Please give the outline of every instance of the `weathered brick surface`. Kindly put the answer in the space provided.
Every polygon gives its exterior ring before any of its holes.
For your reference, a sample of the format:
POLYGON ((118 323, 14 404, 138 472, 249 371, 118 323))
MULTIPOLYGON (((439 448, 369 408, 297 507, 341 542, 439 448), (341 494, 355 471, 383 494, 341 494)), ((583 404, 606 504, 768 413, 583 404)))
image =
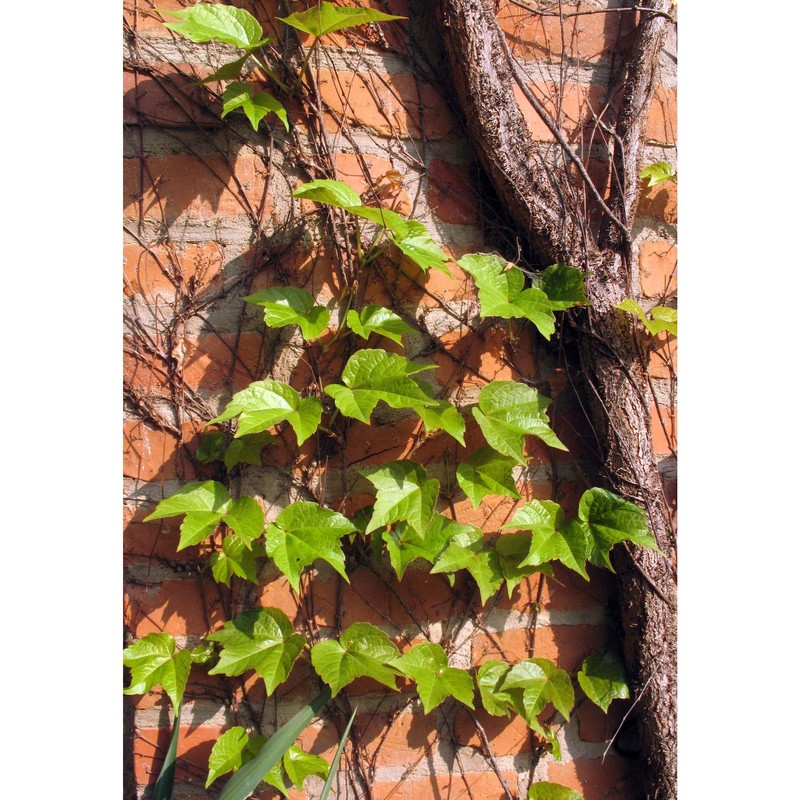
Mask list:
MULTIPOLYGON (((587 655, 613 642, 614 576, 590 567, 590 582, 557 564, 552 578, 535 576, 480 608, 473 581, 462 571, 453 586, 418 560, 395 585, 387 556, 370 561, 359 546, 346 547, 349 584, 321 561, 305 572, 299 596, 272 564, 264 568, 259 585, 218 586, 210 580, 209 555, 222 538, 177 552, 180 518, 144 523, 155 503, 186 481, 224 477, 222 464, 200 465, 194 457, 205 423, 251 381, 274 376, 306 395, 326 399, 323 387, 338 381, 347 356, 358 347, 382 347, 436 367, 427 374, 437 389, 466 412, 465 447, 446 434, 427 435, 418 417, 379 407, 371 426, 341 420, 300 447, 286 423, 273 428, 277 441, 262 452, 262 464, 234 471, 227 481, 233 492, 258 493, 270 521, 291 500, 318 498, 349 516, 374 500, 360 469, 411 457, 442 482, 441 512, 494 536, 531 499, 558 499, 571 519, 592 472, 594 442, 568 373, 531 326, 479 317, 475 284, 454 262, 471 251, 514 253, 506 234, 487 227, 481 181, 446 89, 402 56, 411 43, 406 22, 326 36, 315 73, 321 97, 325 136, 313 142, 301 98, 286 101, 293 132, 252 132, 239 112, 223 123, 211 95, 221 87, 193 83, 211 70, 202 45, 192 45, 164 28, 151 3, 124 2, 124 14, 129 31, 122 103, 126 129, 123 197, 126 401, 123 435, 125 595, 123 621, 131 638, 165 630, 178 638, 178 647, 190 646, 245 607, 277 607, 313 642, 358 621, 376 624, 404 651, 414 643, 456 636, 452 663, 544 657, 573 672, 587 655), (570 452, 555 451, 528 436, 526 469, 517 473, 521 499, 490 496, 475 509, 455 482, 455 469, 486 441, 469 410, 486 381, 525 379, 553 399, 550 418, 570 452), (393 247, 356 274, 348 250, 336 247, 322 205, 291 199, 292 190, 310 178, 323 176, 319 154, 330 146, 334 174, 351 185, 368 205, 381 205, 421 220, 450 258, 451 275, 423 270, 393 247), (355 336, 337 337, 337 316, 312 348, 290 329, 264 330, 260 310, 241 302, 247 293, 284 285, 302 286, 332 310, 350 291, 356 308, 372 302, 394 308, 417 329, 401 346, 374 335, 367 343, 355 336), (538 625, 529 628, 538 602, 538 625)), ((424 716, 412 682, 398 678, 398 694, 369 679, 359 679, 343 691, 360 705, 353 734, 364 760, 374 759, 374 800, 428 800, 505 797, 482 754, 483 742, 465 708, 447 704, 424 716)), ((586 7, 543 3, 538 15, 501 0, 498 21, 531 75, 531 87, 569 138, 580 145, 599 144, 591 113, 604 113, 608 70, 631 41, 632 13, 569 15, 586 7), (555 83, 563 54, 570 68, 562 91, 555 83)), ((181 798, 209 798, 203 787, 211 746, 243 702, 263 716, 265 732, 319 692, 319 680, 303 655, 272 699, 253 671, 233 680, 194 669, 187 689, 177 779, 181 798), (204 709, 217 708, 212 725, 204 709)), ((584 699, 578 708, 563 763, 543 755, 537 774, 580 790, 587 800, 633 800, 640 795, 633 761, 588 756, 614 732, 627 705, 616 701, 607 717, 584 699)), ((676 181, 643 190, 634 232, 642 306, 674 299, 677 290, 676 181)), ((169 702, 159 690, 129 700, 135 706, 134 769, 139 796, 155 781, 168 740, 169 702)), ((525 792, 533 737, 523 721, 490 716, 478 705, 476 713, 512 793, 525 792)), ((671 154, 676 132, 676 90, 661 84, 646 124, 647 152, 671 154)), ((670 504, 676 499, 670 445, 674 446, 675 412, 664 405, 665 434, 652 408, 654 443, 670 504)), ((676 358, 676 337, 662 335, 654 339, 649 361, 660 399, 669 396, 676 358)), ((302 733, 300 744, 330 761, 340 736, 330 721, 317 721, 302 733)), ((553 137, 517 88, 525 123, 545 151, 553 137)), ((236 3, 257 14, 267 33, 279 30, 277 1, 236 3)), ((582 152, 601 192, 608 194, 612 176, 597 151, 582 152)), ((337 3, 409 15, 406 0, 337 3)), ((160 9, 184 8, 188 0, 162 0, 160 9)))

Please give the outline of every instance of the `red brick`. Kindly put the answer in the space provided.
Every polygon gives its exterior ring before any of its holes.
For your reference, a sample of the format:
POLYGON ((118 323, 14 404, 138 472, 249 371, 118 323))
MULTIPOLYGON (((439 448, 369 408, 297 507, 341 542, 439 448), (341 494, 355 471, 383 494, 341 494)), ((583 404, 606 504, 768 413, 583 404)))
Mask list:
POLYGON ((549 781, 563 785, 581 792, 586 800, 638 800, 642 795, 635 770, 636 762, 613 756, 608 756, 603 763, 600 759, 578 759, 566 762, 549 762, 547 770, 547 777, 549 781))
MULTIPOLYGON (((565 53, 581 61, 593 61, 609 57, 630 43, 636 17, 632 14, 594 14, 565 17, 562 25, 558 15, 546 16, 534 15, 507 0, 501 0, 497 15, 501 27, 507 34, 512 50, 519 56, 531 59, 554 59, 565 53)), ((582 6, 564 4, 561 8, 565 14, 587 9, 582 6)), ((559 6, 552 6, 547 10, 558 11, 559 6)))
POLYGON ((340 132, 339 119, 344 118, 351 125, 368 128, 380 134, 416 138, 424 135, 431 138, 440 138, 456 133, 458 125, 444 99, 433 86, 419 81, 409 74, 388 74, 379 76, 371 73, 333 72, 321 70, 319 74, 319 86, 322 99, 335 116, 326 113, 326 126, 333 132, 340 132))
POLYGON ((191 423, 184 426, 184 444, 179 443, 174 434, 154 427, 139 420, 126 420, 123 426, 123 475, 145 481, 177 479, 188 481, 193 480, 198 476, 194 460, 185 448, 190 447, 193 452, 197 446, 202 423, 191 423))
MULTIPOLYGON (((555 625, 536 627, 534 656, 549 659, 568 672, 575 670, 585 657, 607 645, 607 628, 602 625, 555 625)), ((472 644, 473 661, 477 664, 489 659, 499 659, 514 663, 529 657, 528 651, 529 633, 526 629, 519 629, 495 632, 492 636, 497 645, 487 636, 482 634, 475 637, 472 644)))
MULTIPOLYGON (((602 110, 603 88, 597 85, 566 83, 563 88, 563 96, 561 100, 561 117, 557 119, 557 100, 562 89, 556 84, 539 82, 531 84, 529 88, 534 96, 558 125, 560 132, 568 139, 573 139, 575 134, 585 124, 594 124, 589 108, 593 109, 595 113, 600 114, 602 110)), ((515 85, 514 92, 524 118, 532 137, 536 141, 556 141, 554 136, 531 104, 525 97, 521 89, 515 85)))
POLYGON ((123 270, 126 294, 139 293, 153 303, 157 296, 167 300, 173 300, 179 287, 184 291, 196 292, 208 289, 212 284, 220 282, 223 259, 223 249, 215 242, 200 244, 190 244, 170 249, 162 245, 145 248, 137 244, 126 245, 123 250, 123 270))
POLYGON ((124 619, 136 639, 153 632, 165 631, 174 635, 205 634, 222 625, 225 619, 218 592, 206 583, 202 588, 197 580, 188 578, 147 586, 130 584, 126 587, 124 607, 124 619))
POLYGON ((359 740, 359 745, 365 749, 369 759, 376 757, 378 763, 384 766, 392 766, 407 765, 414 762, 420 755, 434 747, 437 737, 435 714, 405 713, 392 717, 387 714, 367 714, 359 715, 354 724, 359 740))
POLYGON ((577 712, 580 738, 585 741, 594 742, 600 742, 609 741, 614 736, 631 704, 630 700, 613 700, 607 714, 591 701, 585 700, 577 705, 577 712))
POLYGON ((224 124, 220 116, 220 103, 207 87, 197 83, 213 72, 210 67, 203 65, 177 64, 151 64, 149 71, 130 69, 123 70, 123 123, 136 124, 140 122, 168 127, 198 124, 205 126, 220 126, 224 124))
POLYGON ((656 90, 647 119, 645 135, 648 141, 667 144, 675 144, 677 140, 677 93, 675 89, 659 86, 656 90))
POLYGON ((663 405, 660 406, 660 419, 658 410, 654 404, 651 408, 651 422, 654 454, 663 456, 668 455, 677 447, 676 429, 677 419, 677 409, 671 409, 663 405))
MULTIPOLYGON (((410 788, 408 796, 411 800, 469 800, 504 800, 506 795, 495 773, 489 767, 485 772, 460 774, 456 766, 454 773, 434 776, 422 776, 409 778, 410 788)), ((512 794, 516 796, 518 785, 518 774, 514 772, 503 772, 502 774, 512 794)))
POLYGON ((642 242, 639 260, 640 276, 640 284, 643 296, 647 298, 657 298, 661 300, 675 293, 677 289, 677 245, 673 242, 664 239, 653 242, 649 241, 642 242))
MULTIPOLYGON (((530 752, 531 748, 531 731, 521 716, 512 712, 511 717, 498 717, 490 715, 480 707, 474 713, 485 732, 495 756, 500 757, 508 755, 530 752)), ((469 746, 482 749, 482 740, 471 718, 463 708, 459 707, 456 714, 455 727, 457 743, 461 746, 469 746)))
POLYGON ((477 205, 478 199, 474 184, 464 169, 434 158, 430 164, 428 175, 428 201, 436 216, 448 223, 461 224, 477 224, 480 218, 477 205))
MULTIPOLYGON (((257 208, 263 199, 266 185, 267 169, 258 157, 251 153, 244 152, 240 155, 227 158, 215 155, 198 156, 182 154, 125 159, 123 163, 124 213, 126 217, 138 219, 141 211, 143 217, 172 225, 178 218, 200 221, 248 214, 250 208, 257 208)), ((266 214, 271 212, 271 203, 267 197, 266 214)))
POLYGON ((236 391, 244 389, 252 382, 261 378, 263 371, 262 351, 264 334, 252 332, 243 332, 238 337, 234 334, 203 334, 195 338, 186 337, 182 376, 188 386, 207 392, 236 391), (233 365, 233 374, 228 376, 233 365), (236 357, 232 365, 234 353, 236 357))
POLYGON ((397 171, 389 160, 366 154, 360 157, 354 154, 344 153, 336 153, 334 159, 338 179, 353 187, 367 205, 378 205, 392 210, 404 216, 410 216, 412 209, 411 202, 402 185, 403 181, 402 175, 397 171))
POLYGON ((677 194, 677 184, 673 179, 642 190, 636 215, 643 217, 650 217, 671 224, 676 224, 678 219, 677 194))
MULTIPOLYGON (((208 770, 208 758, 215 742, 224 731, 221 727, 201 725, 181 725, 178 746, 178 756, 176 764, 176 783, 189 784, 200 788, 204 786, 208 770)), ((170 731, 166 728, 139 730, 134 737, 133 750, 134 771, 138 785, 154 784, 161 768, 166 751, 169 745, 170 731)))
POLYGON ((663 333, 653 338, 653 348, 651 352, 649 364, 649 374, 655 378, 663 378, 670 379, 675 377, 678 362, 677 357, 677 338, 667 333, 663 333))

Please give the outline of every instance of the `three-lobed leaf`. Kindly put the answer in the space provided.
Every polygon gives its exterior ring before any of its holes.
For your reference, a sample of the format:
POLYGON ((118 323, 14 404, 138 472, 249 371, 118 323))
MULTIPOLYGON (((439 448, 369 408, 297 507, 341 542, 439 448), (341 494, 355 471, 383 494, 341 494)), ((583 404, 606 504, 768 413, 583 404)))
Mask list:
POLYGON ((225 89, 222 96, 223 105, 221 117, 223 118, 231 112, 240 109, 249 120, 253 129, 257 130, 260 122, 267 114, 274 113, 281 121, 288 132, 289 127, 287 113, 282 103, 269 93, 263 92, 255 93, 252 85, 233 80, 225 89))
POLYGON ((309 501, 300 501, 287 506, 267 528, 266 539, 266 552, 278 568, 288 579, 295 591, 299 591, 300 573, 318 559, 322 559, 331 565, 345 580, 349 581, 344 568, 345 560, 341 545, 341 538, 356 531, 356 527, 343 515, 309 501))
POLYGON ((677 337, 677 309, 661 306, 655 306, 651 310, 649 319, 641 306, 630 298, 626 298, 614 307, 637 317, 653 337, 665 331, 677 337))
POLYGON ((145 694, 155 686, 161 685, 171 700, 175 709, 179 706, 184 692, 192 662, 190 650, 182 650, 176 653, 174 638, 168 633, 151 633, 133 643, 123 651, 123 663, 131 669, 131 685, 124 690, 124 694, 129 695, 145 694))
POLYGON ((476 509, 487 495, 500 495, 518 499, 520 495, 516 488, 513 472, 516 463, 515 459, 501 454, 489 447, 483 447, 473 453, 467 461, 459 463, 456 470, 456 475, 458 483, 476 509))
POLYGON ((552 310, 564 310, 579 305, 589 305, 589 300, 585 292, 585 273, 576 268, 564 263, 556 263, 543 270, 537 278, 538 287, 547 295, 552 310))
POLYGON ((284 383, 274 380, 264 380, 251 383, 247 388, 235 394, 226 407, 223 413, 209 422, 211 424, 238 418, 238 427, 234 438, 239 438, 248 434, 261 432, 283 421, 288 422, 296 433, 298 444, 301 444, 317 430, 322 417, 322 405, 317 398, 303 398, 291 387, 284 383))
POLYGON ((563 450, 567 449, 550 428, 546 410, 551 401, 547 398, 539 395, 534 388, 512 381, 493 381, 481 389, 477 408, 473 408, 473 414, 489 444, 501 454, 515 458, 520 465, 528 462, 524 452, 525 436, 533 435, 552 447, 563 450))
POLYGON ((422 535, 404 522, 398 522, 382 533, 382 539, 386 546, 392 566, 399 580, 403 578, 405 571, 409 564, 418 559, 422 559, 433 564, 453 537, 468 530, 468 526, 462 525, 438 513, 434 513, 422 535))
POLYGON ((209 674, 239 675, 252 668, 264 680, 268 697, 286 679, 293 665, 306 643, 304 635, 294 633, 292 625, 285 613, 278 609, 268 607, 245 611, 232 620, 225 623, 222 629, 208 635, 208 639, 223 645, 218 663, 210 670, 209 674))
POLYGON ((253 583, 258 583, 256 556, 265 554, 263 546, 255 546, 241 535, 233 534, 225 537, 222 543, 222 550, 212 554, 210 561, 214 580, 229 586, 231 577, 236 576, 253 583))
POLYGON ((256 18, 243 9, 223 4, 205 4, 199 3, 186 8, 159 12, 178 18, 179 22, 168 22, 163 25, 196 43, 217 41, 240 48, 250 50, 260 46, 269 40, 262 38, 262 29, 256 18))
POLYGON ((453 536, 447 547, 439 557, 430 572, 450 574, 462 569, 466 570, 474 579, 479 589, 482 606, 486 603, 502 584, 503 578, 499 555, 495 549, 485 547, 485 538, 480 530, 471 526, 463 526, 468 529, 453 536))
POLYGON ((602 650, 591 655, 583 661, 577 675, 577 679, 579 684, 588 698, 606 713, 613 699, 628 699, 630 695, 625 668, 620 658, 611 650, 602 650))
POLYGON ((346 319, 348 327, 361 338, 367 340, 372 333, 377 333, 401 345, 401 338, 403 334, 412 333, 414 329, 409 326, 403 319, 387 308, 377 305, 369 305, 358 312, 354 310, 348 311, 346 319))
POLYGON ((264 307, 264 323, 272 329, 294 324, 300 327, 303 338, 307 341, 318 338, 325 330, 330 320, 330 311, 323 306, 315 305, 313 296, 308 290, 292 287, 273 287, 245 297, 245 301, 264 307))
POLYGON ((339 8, 324 0, 318 5, 306 11, 296 12, 284 18, 278 18, 287 25, 316 37, 337 31, 355 27, 369 23, 405 19, 405 17, 387 14, 371 8, 339 8))
POLYGON ((228 470, 239 464, 248 464, 257 466, 261 464, 261 451, 268 445, 275 441, 275 437, 265 431, 233 439, 224 452, 223 459, 225 465, 228 470))
POLYGON ((399 656, 399 650, 384 632, 369 623, 354 623, 346 629, 338 640, 326 640, 315 645, 311 652, 312 665, 324 682, 331 688, 332 696, 336 696, 341 689, 359 677, 369 677, 396 691, 397 670, 388 664, 399 656))

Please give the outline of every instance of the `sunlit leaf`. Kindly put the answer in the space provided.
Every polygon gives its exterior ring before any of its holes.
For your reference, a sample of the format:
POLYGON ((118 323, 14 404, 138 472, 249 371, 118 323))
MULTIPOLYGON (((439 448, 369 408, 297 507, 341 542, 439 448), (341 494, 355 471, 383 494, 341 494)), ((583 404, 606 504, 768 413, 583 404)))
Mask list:
POLYGON ((278 19, 290 26, 316 37, 340 30, 346 29, 369 23, 387 21, 406 18, 401 16, 391 15, 369 8, 340 8, 324 0, 320 4, 306 11, 296 12, 287 17, 278 19))
POLYGON ((551 401, 547 398, 539 395, 534 388, 512 381, 494 381, 482 388, 477 408, 473 408, 473 414, 489 444, 502 454, 515 458, 520 465, 528 461, 523 451, 526 435, 533 435, 552 447, 563 450, 567 449, 550 428, 546 410, 551 401))
POLYGON ((651 318, 647 317, 640 305, 630 298, 626 298, 614 307, 625 311, 637 317, 648 331, 653 336, 665 331, 677 336, 677 310, 661 306, 657 306, 651 309, 651 318))
POLYGON ((222 118, 234 110, 241 109, 250 122, 253 129, 257 130, 260 122, 267 114, 274 113, 281 121, 288 132, 289 127, 287 113, 283 105, 274 96, 265 92, 255 93, 252 85, 234 81, 229 84, 225 89, 222 96, 223 105, 222 118))
POLYGON ((386 545, 390 560, 399 580, 403 578, 407 566, 417 559, 423 559, 432 565, 445 548, 452 537, 465 531, 468 526, 461 525, 440 514, 434 513, 423 534, 419 533, 404 522, 398 522, 382 534, 382 538, 386 545))
POLYGON ((245 49, 254 49, 269 40, 262 39, 262 28, 256 19, 248 12, 243 9, 221 4, 195 4, 186 8, 159 12, 179 19, 180 22, 164 23, 164 26, 197 43, 217 41, 245 49))
POLYGON ((402 344, 401 335, 409 333, 413 333, 414 329, 405 322, 396 314, 387 308, 377 305, 370 305, 357 312, 351 309, 347 315, 347 324, 349 328, 366 341, 372 333, 377 333, 398 343, 402 344))
POLYGON ((432 238, 423 224, 414 220, 408 220, 405 224, 405 232, 402 236, 390 230, 390 238, 395 245, 424 271, 433 268, 438 269, 452 278, 452 274, 446 265, 448 258, 432 238))
POLYGON ((229 586, 231 577, 235 575, 253 583, 258 583, 257 568, 255 559, 257 555, 263 555, 263 548, 254 548, 252 544, 239 535, 234 534, 224 537, 222 544, 222 551, 213 553, 210 560, 214 580, 229 586))
POLYGON ((584 800, 583 796, 579 793, 565 786, 549 782, 537 782, 530 787, 528 794, 528 800, 584 800))
POLYGON ((640 179, 648 181, 646 185, 649 188, 660 183, 671 179, 675 177, 675 171, 671 164, 662 161, 654 163, 643 168, 640 172, 640 179))
POLYGON ((315 398, 301 399, 299 394, 291 387, 279 381, 273 380, 264 380, 252 383, 245 389, 235 394, 221 415, 212 420, 209 424, 226 421, 238 417, 238 426, 235 436, 239 438, 245 435, 260 432, 283 421, 287 421, 295 432, 300 445, 318 429, 322 413, 322 404, 315 398))
POLYGON ((315 305, 313 296, 308 290, 291 287, 273 287, 248 296, 245 301, 264 307, 264 321, 268 328, 277 328, 295 324, 299 326, 303 337, 306 341, 318 338, 325 330, 330 319, 330 311, 323 306, 315 305))
POLYGON ((434 398, 434 388, 422 378, 412 377, 412 379, 435 405, 415 405, 414 410, 421 418, 427 432, 431 433, 439 430, 443 430, 457 440, 463 447, 465 443, 464 436, 466 425, 464 419, 457 409, 446 400, 434 398))
POLYGON ((581 667, 577 674, 578 682, 588 698, 606 713, 613 699, 626 699, 630 697, 625 668, 621 660, 613 651, 604 650, 592 654, 582 662, 581 667))
POLYGON ((503 692, 500 687, 511 668, 509 664, 495 660, 488 660, 481 665, 478 671, 476 681, 484 709, 493 716, 508 716, 511 703, 511 697, 507 692, 503 692))
POLYGON ((387 663, 398 657, 399 651, 383 631, 367 623, 354 623, 343 632, 339 640, 327 640, 320 642, 313 647, 311 653, 312 665, 324 682, 329 685, 334 697, 345 686, 360 677, 369 677, 396 691, 397 670, 387 663))
POLYGON ((278 568, 288 579, 295 591, 299 591, 299 580, 301 571, 320 558, 330 564, 345 580, 349 580, 344 569, 344 557, 340 539, 356 530, 355 526, 343 515, 310 502, 302 501, 287 506, 267 529, 266 540, 266 552, 278 568))
POLYGON ((482 605, 486 603, 502 584, 503 578, 499 556, 494 548, 486 548, 484 535, 479 529, 465 526, 472 529, 464 533, 459 533, 450 540, 447 549, 440 555, 430 573, 446 573, 451 574, 461 569, 467 570, 478 586, 482 605))
POLYGON ((515 498, 521 498, 517 490, 512 471, 517 462, 512 458, 502 455, 490 447, 483 447, 473 453, 467 461, 459 463, 456 470, 456 474, 459 485, 472 502, 473 508, 477 508, 487 495, 499 495, 515 498))
POLYGON ((187 650, 175 651, 175 641, 169 633, 150 633, 123 650, 123 663, 131 669, 131 685, 124 690, 125 695, 139 695, 147 693, 155 686, 160 684, 171 700, 176 709, 181 701, 191 666, 191 653, 187 650))
POLYGON ((239 675, 252 668, 264 680, 268 697, 287 678, 293 664, 307 642, 304 636, 294 633, 293 627, 285 613, 275 608, 261 608, 246 611, 240 614, 233 620, 226 622, 222 629, 208 635, 207 639, 223 645, 218 664, 210 670, 209 674, 239 675))
POLYGON ((319 179, 304 184, 294 190, 293 197, 321 203, 340 208, 348 208, 352 206, 358 206, 362 203, 359 195, 350 186, 343 182, 329 179, 319 179))
POLYGON ((242 766, 244 752, 250 738, 243 727, 235 726, 222 734, 215 743, 209 756, 209 771, 205 785, 206 789, 219 777, 228 772, 235 771, 242 766))
POLYGON ((302 788, 305 779, 311 775, 316 775, 324 780, 328 774, 328 763, 319 756, 303 751, 300 747, 292 745, 283 757, 283 765, 290 780, 297 788, 302 788))

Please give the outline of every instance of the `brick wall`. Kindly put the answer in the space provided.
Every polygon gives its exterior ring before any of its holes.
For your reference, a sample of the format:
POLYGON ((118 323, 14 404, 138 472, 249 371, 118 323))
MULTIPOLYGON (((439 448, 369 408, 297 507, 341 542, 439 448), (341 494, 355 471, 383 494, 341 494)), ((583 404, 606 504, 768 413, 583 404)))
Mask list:
MULTIPOLYGON (((313 69, 321 100, 321 132, 301 102, 287 104, 292 132, 266 123, 256 135, 241 115, 219 120, 214 88, 195 83, 225 58, 224 48, 190 44, 165 29, 147 1, 125 0, 124 161, 124 479, 125 627, 129 638, 166 630, 187 647, 248 604, 277 606, 297 622, 329 635, 354 621, 371 621, 399 642, 453 634, 450 663, 463 667, 495 656, 513 661, 535 653, 573 671, 587 654, 616 640, 612 578, 593 569, 589 583, 560 568, 553 578, 524 580, 509 601, 503 593, 482 609, 461 577, 453 595, 443 576, 412 568, 394 596, 389 596, 382 570, 351 563, 349 586, 324 564, 310 571, 304 608, 278 570, 268 567, 259 587, 214 585, 202 547, 175 552, 178 520, 143 523, 155 503, 189 480, 218 476, 193 457, 205 422, 219 412, 232 393, 263 377, 279 378, 302 390, 334 380, 342 357, 316 361, 292 328, 265 332, 259 309, 242 303, 243 296, 267 286, 302 285, 327 304, 343 289, 337 254, 314 204, 291 200, 292 188, 310 179, 309 164, 321 165, 320 143, 328 148, 338 178, 403 213, 415 215, 451 257, 500 248, 511 258, 513 244, 498 219, 446 87, 435 71, 437 55, 421 26, 397 23, 328 38, 313 69)), ((516 474, 522 501, 489 497, 476 511, 454 482, 454 466, 484 443, 469 416, 465 449, 445 435, 422 440, 419 419, 379 413, 369 428, 354 421, 343 439, 320 450, 312 439, 298 449, 293 435, 278 429, 278 443, 263 451, 262 464, 241 469, 236 490, 259 496, 270 520, 307 485, 333 508, 357 509, 369 499, 369 486, 355 470, 410 455, 454 492, 446 512, 489 533, 508 521, 516 506, 532 498, 555 499, 571 514, 593 474, 588 428, 557 355, 529 328, 512 345, 505 326, 480 323, 473 283, 453 265, 454 280, 434 271, 424 274, 405 261, 386 257, 368 276, 364 301, 391 305, 416 321, 420 333, 407 337, 405 355, 436 366, 433 378, 461 408, 475 402, 479 388, 491 379, 527 379, 552 399, 552 426, 571 450, 567 455, 530 442, 530 464, 516 474)), ((447 703, 426 717, 409 692, 387 693, 362 680, 347 690, 360 706, 354 727, 362 759, 374 767, 374 800, 504 796, 470 718, 447 703)), ((538 16, 502 0, 497 16, 540 95, 588 163, 595 153, 597 130, 587 122, 604 109, 606 81, 630 35, 627 14, 591 14, 569 17, 538 16)), ((580 697, 571 722, 555 719, 565 758, 533 754, 538 743, 518 718, 509 722, 477 712, 511 792, 524 794, 531 776, 575 787, 589 800, 637 798, 636 762, 613 753, 599 761, 627 706, 618 700, 607 717, 580 697)), ((208 754, 219 733, 234 724, 259 725, 267 734, 317 692, 305 666, 298 664, 288 682, 267 700, 259 680, 210 677, 194 669, 183 707, 176 793, 189 799, 214 796, 203 789, 208 754)), ((634 252, 640 263, 639 300, 643 307, 672 300, 676 291, 676 184, 669 181, 644 192, 634 230, 634 252)), ((128 700, 126 796, 143 795, 155 780, 169 738, 170 704, 159 692, 128 700)), ((662 336, 650 362, 658 408, 653 408, 655 446, 669 495, 674 501, 674 339, 662 336)), ((675 161, 676 94, 673 41, 662 56, 662 80, 647 125, 646 161, 675 161)), ((303 747, 330 759, 339 737, 332 722, 316 722, 302 736, 303 747)), ((551 136, 520 98, 533 135, 546 153, 551 136)), ((243 4, 272 32, 276 3, 243 4)), ((391 13, 409 14, 407 2, 368 3, 391 13)), ((161 0, 158 8, 177 8, 187 3, 161 0)), ((603 2, 584 2, 581 11, 605 6, 603 2)), ((336 310, 324 346, 338 323, 336 310)))

